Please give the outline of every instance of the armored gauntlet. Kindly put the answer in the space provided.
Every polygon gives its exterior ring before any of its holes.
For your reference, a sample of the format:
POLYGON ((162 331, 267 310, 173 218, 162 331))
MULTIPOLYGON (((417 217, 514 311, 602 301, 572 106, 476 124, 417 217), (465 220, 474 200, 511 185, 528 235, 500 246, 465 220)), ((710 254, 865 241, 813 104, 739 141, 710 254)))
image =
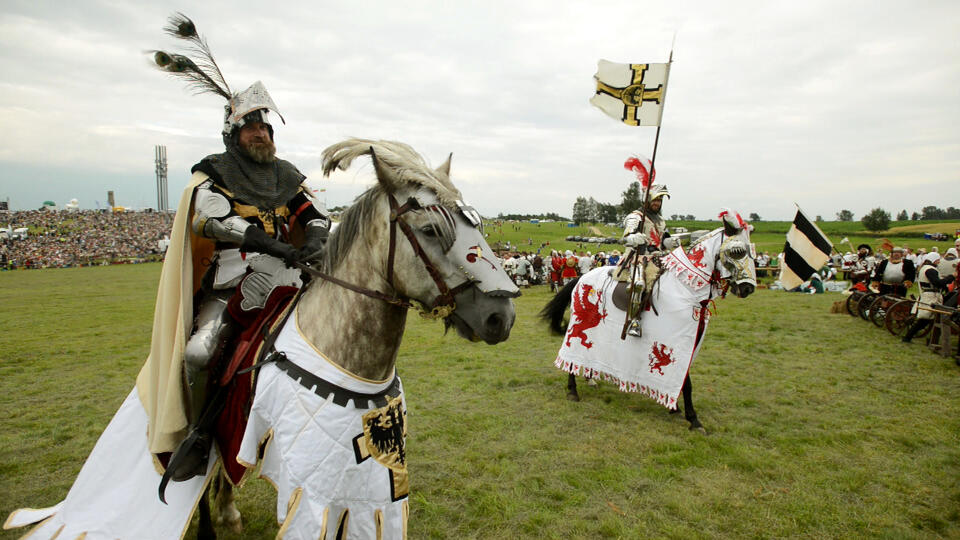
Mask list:
POLYGON ((297 259, 297 251, 290 245, 282 242, 268 235, 261 229, 254 226, 250 226, 245 230, 242 242, 240 248, 240 252, 255 252, 268 254, 280 258, 291 266, 297 259))
MULTIPOLYGON (((302 262, 310 262, 318 260, 322 257, 329 234, 328 230, 323 223, 316 223, 312 222, 307 225, 305 233, 305 242, 297 252, 296 257, 297 261, 302 262)), ((322 220, 315 220, 314 221, 319 222, 322 220)))

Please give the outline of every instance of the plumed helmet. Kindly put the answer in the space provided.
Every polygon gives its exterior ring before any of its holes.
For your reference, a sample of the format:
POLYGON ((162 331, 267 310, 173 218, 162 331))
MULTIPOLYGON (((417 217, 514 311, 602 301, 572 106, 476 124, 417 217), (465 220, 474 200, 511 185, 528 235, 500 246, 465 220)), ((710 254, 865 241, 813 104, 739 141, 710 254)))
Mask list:
POLYGON ((663 197, 670 198, 670 194, 668 190, 666 185, 662 184, 651 184, 649 198, 652 201, 658 198, 663 197))
POLYGON ((272 139, 273 135, 273 129, 268 117, 269 110, 275 112, 284 124, 285 121, 262 82, 257 81, 243 91, 233 96, 225 107, 225 115, 223 133, 225 138, 231 137, 242 125, 254 122, 261 122, 267 125, 272 139))
POLYGON ((267 126, 273 139, 273 129, 267 118, 268 111, 276 112, 282 122, 286 123, 262 82, 258 81, 239 93, 233 92, 219 68, 205 39, 197 30, 196 24, 182 13, 177 13, 169 17, 163 32, 188 43, 185 54, 157 50, 152 52, 154 62, 159 69, 186 82, 189 87, 200 93, 210 93, 218 95, 226 99, 223 134, 225 144, 229 146, 230 140, 239 128, 250 122, 264 122, 267 126))

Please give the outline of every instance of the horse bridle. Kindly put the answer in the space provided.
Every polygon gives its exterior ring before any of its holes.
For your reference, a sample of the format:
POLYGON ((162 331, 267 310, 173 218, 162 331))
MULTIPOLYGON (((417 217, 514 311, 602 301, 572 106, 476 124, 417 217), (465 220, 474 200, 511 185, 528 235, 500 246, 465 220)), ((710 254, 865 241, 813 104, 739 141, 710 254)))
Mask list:
POLYGON ((450 315, 456 307, 454 296, 474 285, 472 280, 467 280, 453 288, 449 287, 418 241, 411 226, 401 218, 405 213, 423 208, 415 198, 411 197, 401 206, 392 193, 388 193, 390 209, 390 233, 388 253, 387 281, 392 289, 397 290, 393 282, 397 232, 398 227, 407 239, 413 250, 424 264, 425 268, 440 292, 429 307, 416 300, 395 294, 391 295, 344 281, 304 263, 295 263, 296 267, 314 276, 360 294, 403 308, 415 307, 424 318, 444 318, 450 315))

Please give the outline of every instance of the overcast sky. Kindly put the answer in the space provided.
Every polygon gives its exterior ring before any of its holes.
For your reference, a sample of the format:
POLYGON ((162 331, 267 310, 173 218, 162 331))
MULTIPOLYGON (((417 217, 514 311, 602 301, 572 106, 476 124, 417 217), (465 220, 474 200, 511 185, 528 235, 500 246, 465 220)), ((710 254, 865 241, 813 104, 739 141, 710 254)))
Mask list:
POLYGON ((590 105, 598 59, 627 63, 666 62, 676 32, 675 50, 657 158, 658 178, 673 194, 664 211, 713 218, 724 205, 768 219, 791 219, 796 202, 810 215, 832 219, 840 209, 851 209, 857 219, 878 205, 891 212, 960 204, 960 1, 640 2, 481 1, 473 2, 255 2, 204 3, 4 0, 0 8, 0 195, 15 209, 32 209, 49 199, 61 204, 75 197, 83 209, 104 206, 108 189, 124 207, 155 207, 154 144, 168 147, 170 199, 174 206, 195 162, 207 154, 221 152, 222 97, 191 94, 182 83, 152 68, 146 50, 179 46, 161 31, 169 14, 183 9, 206 37, 226 77, 235 91, 262 79, 288 123, 276 126, 277 153, 297 165, 324 193, 328 206, 350 203, 373 179, 369 161, 326 180, 320 173, 321 149, 350 136, 398 140, 410 144, 435 166, 453 152, 452 177, 467 200, 485 214, 555 212, 569 216, 577 195, 617 204, 634 176, 621 166, 630 154, 651 155, 656 128, 621 125, 590 105))

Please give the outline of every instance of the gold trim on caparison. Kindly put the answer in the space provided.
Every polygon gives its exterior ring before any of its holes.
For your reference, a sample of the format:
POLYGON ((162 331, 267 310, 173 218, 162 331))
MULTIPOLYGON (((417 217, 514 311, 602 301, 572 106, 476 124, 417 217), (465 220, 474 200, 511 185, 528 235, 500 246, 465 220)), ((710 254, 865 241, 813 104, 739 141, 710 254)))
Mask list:
POLYGON ((277 540, 282 539, 286 533, 287 530, 291 524, 300 504, 302 495, 302 488, 298 487, 292 493, 287 506, 287 514, 276 536, 277 540))

